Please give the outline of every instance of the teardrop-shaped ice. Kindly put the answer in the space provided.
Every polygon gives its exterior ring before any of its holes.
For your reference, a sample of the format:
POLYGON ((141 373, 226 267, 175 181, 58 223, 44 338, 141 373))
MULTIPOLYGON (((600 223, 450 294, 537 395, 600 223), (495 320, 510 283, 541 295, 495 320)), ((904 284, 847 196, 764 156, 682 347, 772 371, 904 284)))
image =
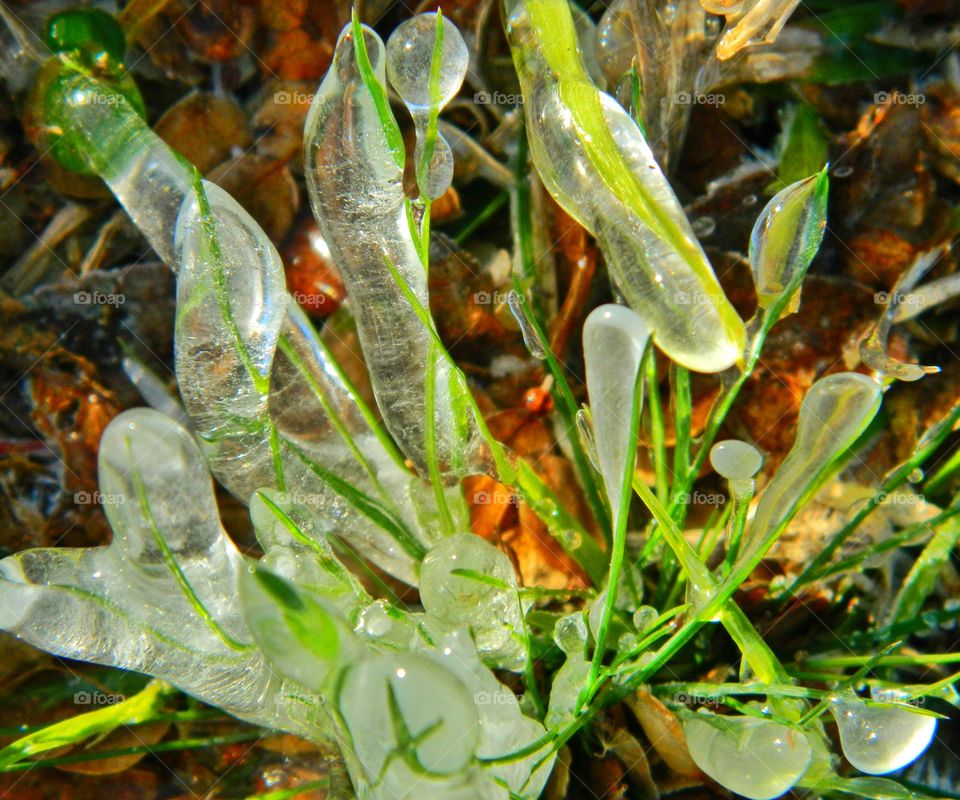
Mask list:
POLYGON ((792 511, 819 471, 850 446, 863 431, 877 413, 881 402, 881 387, 875 380, 863 374, 846 372, 833 374, 818 380, 807 392, 801 406, 795 441, 787 457, 763 492, 745 542, 743 558, 748 558, 753 549, 764 543, 768 536, 792 511))
POLYGON ((837 723, 844 756, 856 768, 864 773, 879 775, 896 771, 910 763, 926 750, 935 734, 937 718, 910 710, 910 706, 870 705, 854 695, 846 694, 831 701, 830 710, 837 723))
POLYGON ((539 360, 544 360, 548 354, 547 348, 532 321, 528 318, 519 294, 515 290, 511 290, 507 296, 508 307, 520 327, 522 338, 527 349, 533 357, 539 360))
POLYGON ((588 316, 583 329, 584 357, 593 428, 601 471, 614 517, 619 513, 626 471, 631 467, 635 458, 636 443, 628 441, 634 411, 633 402, 641 362, 650 334, 648 326, 635 312, 623 306, 608 304, 597 308, 588 316))
POLYGON ((756 448, 744 441, 731 439, 718 442, 712 447, 709 455, 712 466, 723 477, 729 480, 743 480, 751 478, 759 471, 763 462, 763 457, 756 448))
POLYGON ((428 552, 422 563, 420 578, 420 597, 429 618, 450 629, 467 628, 473 633, 478 651, 489 662, 506 669, 521 670, 526 659, 526 651, 519 633, 523 624, 514 569, 508 557, 495 547, 476 535, 465 533, 443 539, 428 552))
POLYGON ((431 155, 426 164, 422 164, 424 144, 424 137, 418 125, 417 130, 417 145, 415 151, 415 161, 417 165, 418 177, 418 184, 423 195, 431 200, 435 200, 444 194, 452 183, 454 172, 454 161, 451 149, 445 138, 439 132, 435 138, 431 155))
POLYGON ((783 794, 795 785, 810 764, 812 751, 806 736, 801 732, 769 720, 744 716, 716 717, 709 722, 697 715, 684 721, 683 726, 690 755, 701 770, 729 790, 752 800, 770 800, 783 794))
POLYGON ((614 281, 632 308, 642 312, 658 345, 674 360, 695 371, 712 372, 723 370, 741 358, 745 339, 744 324, 728 301, 678 201, 637 124, 612 97, 600 91, 591 83, 578 54, 575 27, 565 0, 505 0, 505 23, 523 94, 531 156, 544 185, 562 207, 596 236, 614 281))
MULTIPOLYGON (((438 15, 434 12, 417 15, 401 23, 389 37, 386 48, 386 68, 391 85, 411 111, 428 110, 431 106, 431 69, 437 45, 438 15)), ((467 47, 457 27, 444 16, 439 29, 441 40, 439 49, 438 82, 436 89, 436 104, 441 107, 449 103, 460 89, 468 68, 469 54, 467 47)))
POLYGON ((336 704, 349 732, 356 755, 369 782, 375 784, 379 782, 390 762, 414 763, 430 776, 454 775, 466 769, 474 755, 479 735, 479 722, 473 699, 464 684, 449 671, 425 656, 406 652, 398 652, 365 660, 349 668, 342 681, 336 704))
POLYGON ((789 298, 781 315, 797 312, 800 300, 800 284, 821 243, 826 225, 828 176, 825 170, 792 184, 774 196, 760 214, 751 233, 749 255, 759 306, 764 309, 769 309, 785 296, 789 298))

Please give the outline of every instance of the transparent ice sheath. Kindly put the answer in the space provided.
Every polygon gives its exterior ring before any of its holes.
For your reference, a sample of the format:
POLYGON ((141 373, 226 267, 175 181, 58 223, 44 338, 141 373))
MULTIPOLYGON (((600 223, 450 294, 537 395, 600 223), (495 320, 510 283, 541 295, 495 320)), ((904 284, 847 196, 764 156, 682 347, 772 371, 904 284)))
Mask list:
POLYGON ((419 232, 413 206, 405 197, 403 186, 403 155, 396 124, 386 103, 384 44, 372 30, 362 26, 366 52, 372 72, 369 85, 359 67, 362 55, 354 46, 354 32, 348 25, 340 35, 332 65, 317 91, 308 116, 305 132, 305 173, 313 210, 345 282, 374 392, 386 425, 400 447, 423 475, 428 474, 425 444, 426 370, 435 369, 435 420, 437 460, 441 473, 454 477, 482 468, 482 440, 471 415, 459 422, 451 384, 452 369, 445 359, 431 357, 435 334, 428 329, 390 270, 404 283, 421 309, 429 309, 426 270, 420 254, 419 232))
POLYGON ((743 323, 723 293, 683 211, 636 123, 612 97, 598 90, 589 79, 580 60, 572 18, 564 0, 506 0, 506 28, 523 93, 527 134, 534 163, 544 184, 564 209, 596 236, 613 279, 631 307, 642 312, 659 347, 676 362, 699 372, 718 372, 732 365, 741 357, 745 335, 743 323))

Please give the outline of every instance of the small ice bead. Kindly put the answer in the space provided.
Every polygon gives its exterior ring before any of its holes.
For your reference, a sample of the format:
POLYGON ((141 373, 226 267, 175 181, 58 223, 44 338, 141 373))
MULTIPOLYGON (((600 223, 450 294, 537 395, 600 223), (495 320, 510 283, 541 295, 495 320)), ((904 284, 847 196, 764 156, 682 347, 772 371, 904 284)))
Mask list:
POLYGON ((728 716, 717 718, 714 725, 697 715, 682 724, 691 757, 701 770, 727 789, 752 800, 771 800, 783 794, 796 784, 810 764, 812 752, 809 742, 802 732, 765 719, 743 716, 728 716))
POLYGON ((643 633, 652 626, 659 616, 657 610, 651 606, 640 606, 634 613, 632 619, 634 626, 639 633, 643 633))
MULTIPOLYGON (((398 26, 388 40, 386 51, 388 76, 391 84, 411 111, 431 108, 430 78, 437 31, 437 13, 427 13, 412 17, 398 26)), ((444 17, 441 26, 442 38, 440 57, 437 105, 441 107, 447 104, 458 92, 466 74, 469 61, 469 54, 465 42, 454 24, 444 17)))
POLYGON ((559 618, 554 626, 553 638, 558 647, 566 654, 578 653, 582 654, 585 649, 589 632, 582 612, 575 612, 559 618))
POLYGON ((880 775, 896 771, 912 762, 926 750, 935 734, 937 718, 912 711, 909 707, 871 706, 853 694, 832 700, 830 710, 837 723, 842 750, 847 760, 857 769, 867 774, 880 775))
POLYGON ((749 444, 740 440, 725 440, 715 444, 710 451, 710 461, 716 471, 723 477, 729 480, 742 480, 752 478, 761 468, 763 461, 763 457, 756 448, 749 444))

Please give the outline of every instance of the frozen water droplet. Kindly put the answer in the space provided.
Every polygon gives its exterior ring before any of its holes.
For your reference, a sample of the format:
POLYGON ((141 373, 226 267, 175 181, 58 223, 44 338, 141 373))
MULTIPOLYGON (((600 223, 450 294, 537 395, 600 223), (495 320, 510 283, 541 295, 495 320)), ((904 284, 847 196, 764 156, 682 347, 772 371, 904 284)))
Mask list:
POLYGON ((524 311, 519 294, 514 289, 508 293, 507 301, 511 312, 517 321, 521 331, 525 345, 533 357, 539 360, 544 360, 547 356, 547 348, 532 322, 524 311))
POLYGON ((917 484, 923 481, 925 476, 924 471, 920 468, 915 468, 908 476, 908 481, 912 484, 917 484))
POLYGON ((589 675, 590 663, 581 656, 571 654, 560 669, 555 673, 551 689, 548 709, 544 722, 549 729, 556 729, 573 717, 577 701, 589 675))
POLYGON ((627 440, 632 421, 634 391, 642 357, 651 333, 643 319, 627 307, 609 304, 599 307, 590 313, 584 325, 583 341, 587 383, 593 426, 600 466, 611 508, 616 516, 619 511, 625 471, 634 462, 636 443, 627 440))
POLYGON ((415 153, 419 185, 423 194, 432 200, 437 199, 445 193, 452 183, 454 172, 454 161, 451 149, 445 138, 438 133, 435 140, 432 153, 428 162, 421 167, 425 137, 425 131, 421 131, 418 125, 415 153))
POLYGON ((701 239, 706 238, 712 235, 716 229, 716 223, 715 218, 708 216, 698 218, 692 222, 692 228, 696 236, 701 239))
POLYGON ((634 612, 632 620, 635 627, 638 632, 643 633, 652 625, 659 615, 656 609, 651 606, 642 606, 634 612))
MULTIPOLYGON (((430 77, 437 32, 437 13, 426 13, 411 18, 400 24, 389 38, 386 49, 386 65, 390 83, 412 112, 419 109, 428 110, 431 106, 430 77)), ((452 100, 462 85, 468 67, 469 53, 461 34, 452 22, 444 18, 441 25, 442 41, 440 51, 438 104, 441 108, 452 100)))
POLYGON ((763 458, 757 449, 748 443, 740 440, 725 440, 715 444, 710 451, 710 461, 716 471, 723 477, 729 480, 740 480, 752 478, 762 466, 763 458))
POLYGON ((589 633, 583 612, 574 612, 558 619, 554 629, 553 638, 559 648, 568 655, 576 653, 583 654, 589 633))
POLYGON ((937 722, 937 718, 911 711, 909 707, 871 706, 853 694, 833 699, 830 710, 837 723, 844 755, 853 766, 865 773, 877 775, 896 771, 916 759, 929 745, 934 735, 937 722))
POLYGON ((744 206, 749 207, 757 204, 758 200, 757 195, 753 194, 748 194, 743 198, 742 203, 744 206))
POLYGON ((338 708, 349 731, 357 757, 368 775, 379 776, 401 744, 397 735, 404 727, 415 744, 410 745, 419 764, 433 775, 452 775, 465 769, 473 757, 479 736, 479 721, 473 699, 463 683, 445 668, 424 656, 410 653, 396 653, 365 660, 348 669, 337 699, 338 708))
POLYGON ((843 166, 842 167, 838 167, 832 170, 832 174, 837 178, 844 178, 848 177, 853 174, 854 170, 851 166, 843 166))
POLYGON ((473 632, 478 651, 487 659, 506 669, 521 669, 525 661, 525 648, 515 633, 523 624, 514 569, 507 556, 485 540, 473 534, 458 534, 444 539, 432 548, 424 558, 421 569, 420 596, 428 617, 451 629, 468 628, 473 632))
POLYGON ((716 717, 710 722, 698 715, 684 722, 683 727, 691 757, 700 769, 723 786, 736 793, 752 800, 770 800, 783 794, 796 784, 809 765, 812 753, 809 742, 803 733, 771 721, 748 716, 716 717))

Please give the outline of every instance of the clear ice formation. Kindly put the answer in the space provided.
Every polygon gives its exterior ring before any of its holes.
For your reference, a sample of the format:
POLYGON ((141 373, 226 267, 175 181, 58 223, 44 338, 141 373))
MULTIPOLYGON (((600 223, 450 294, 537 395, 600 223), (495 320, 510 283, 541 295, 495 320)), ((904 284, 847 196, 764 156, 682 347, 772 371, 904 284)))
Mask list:
POLYGON ((749 256, 759 307, 767 311, 782 301, 786 302, 780 315, 795 313, 799 307, 801 282, 821 243, 826 225, 828 179, 826 169, 819 173, 791 184, 775 195, 761 212, 752 231, 749 244, 749 256))
POLYGON ((442 539, 428 552, 422 563, 420 573, 420 597, 429 620, 438 622, 442 629, 468 628, 472 633, 478 650, 486 662, 505 669, 521 671, 526 663, 523 629, 524 622, 518 594, 515 570, 508 557, 501 551, 480 537, 470 533, 464 533, 442 539))
POLYGON ((829 708, 837 724, 844 757, 861 772, 876 775, 891 773, 909 764, 926 750, 933 738, 937 724, 936 717, 920 713, 903 704, 869 704, 851 692, 833 699, 829 708))
POLYGON ((740 440, 724 440, 713 445, 709 455, 712 466, 723 477, 729 480, 743 480, 752 478, 760 469, 764 459, 757 449, 748 443, 740 440))
POLYGON ((616 527, 624 490, 631 492, 627 470, 632 469, 636 456, 635 447, 627 435, 632 426, 632 414, 640 409, 634 409, 634 396, 642 359, 651 333, 643 319, 627 307, 608 303, 595 309, 587 317, 583 330, 583 344, 587 386, 598 460, 616 527))
POLYGON ((742 559, 746 560, 760 547, 765 545, 769 536, 795 507, 820 471, 848 448, 865 429, 878 411, 881 400, 881 387, 874 379, 859 373, 844 372, 826 376, 813 384, 802 401, 794 444, 783 463, 764 490, 745 538, 742 559))
POLYGON ((914 291, 917 284, 928 271, 939 261, 943 254, 941 249, 937 248, 921 254, 914 263, 897 281, 888 294, 889 300, 883 313, 866 338, 861 341, 859 350, 863 362, 883 376, 908 382, 919 380, 929 374, 934 374, 940 371, 939 367, 914 364, 899 361, 887 353, 887 342, 892 328, 904 304, 922 305, 923 297, 914 291))
POLYGON ((400 24, 389 37, 386 50, 386 67, 390 82, 406 105, 414 120, 417 142, 414 156, 419 185, 424 195, 431 200, 440 197, 452 183, 454 164, 451 148, 442 134, 438 131, 433 142, 429 141, 428 133, 431 117, 441 107, 450 102, 460 89, 468 67, 469 55, 465 42, 454 24, 434 12, 415 16, 400 24), (436 67, 437 77, 436 86, 431 85, 435 53, 439 58, 436 67), (424 159, 430 146, 433 151, 424 159))
POLYGON ((704 6, 713 13, 722 13, 726 16, 727 27, 717 45, 717 57, 721 60, 726 60, 734 56, 743 48, 773 43, 801 0, 748 0, 728 3, 723 0, 701 0, 704 6))
POLYGON ((741 357, 745 336, 743 323, 723 293, 679 203, 635 122, 612 97, 598 90, 590 80, 579 58, 573 21, 565 0, 506 0, 506 30, 523 94, 532 159, 544 184, 560 205, 597 238, 613 279, 631 307, 642 310, 659 347, 676 362, 699 372, 716 372, 731 366, 741 357))
POLYGON ((804 733, 769 720, 750 716, 723 716, 696 714, 684 720, 683 727, 690 755, 701 770, 727 789, 752 800, 770 800, 787 792, 802 776, 812 760, 812 748, 804 733))
MULTIPOLYGON (((362 26, 365 48, 354 47, 354 30, 349 26, 341 33, 331 65, 316 94, 307 119, 305 134, 305 171, 312 207, 346 285, 374 391, 388 430, 422 475, 427 475, 426 425, 435 427, 438 465, 441 473, 452 478, 485 469, 484 450, 476 422, 465 407, 465 389, 448 362, 435 354, 435 332, 424 325, 429 321, 426 268, 421 256, 422 245, 414 206, 406 199, 402 183, 404 158, 399 131, 389 109, 385 86, 385 47, 375 32, 362 26), (427 369, 435 370, 435 402, 426 403, 427 369), (410 292, 410 299, 394 278, 394 271, 410 292), (434 406, 433 419, 425 419, 428 406, 434 406)), ((413 99, 423 101, 422 85, 410 86, 403 71, 400 85, 413 99)))
POLYGON ((236 602, 238 577, 246 563, 220 525, 211 481, 198 446, 187 432, 157 411, 135 408, 116 417, 105 430, 99 450, 99 483, 106 513, 116 535, 109 546, 77 549, 51 548, 23 551, 0 561, 0 627, 37 646, 65 657, 145 672, 163 679, 203 701, 256 724, 288 730, 314 739, 326 736, 322 721, 309 713, 309 692, 295 690, 254 645, 241 606, 236 602), (301 707, 281 700, 289 694, 307 697, 301 707))

